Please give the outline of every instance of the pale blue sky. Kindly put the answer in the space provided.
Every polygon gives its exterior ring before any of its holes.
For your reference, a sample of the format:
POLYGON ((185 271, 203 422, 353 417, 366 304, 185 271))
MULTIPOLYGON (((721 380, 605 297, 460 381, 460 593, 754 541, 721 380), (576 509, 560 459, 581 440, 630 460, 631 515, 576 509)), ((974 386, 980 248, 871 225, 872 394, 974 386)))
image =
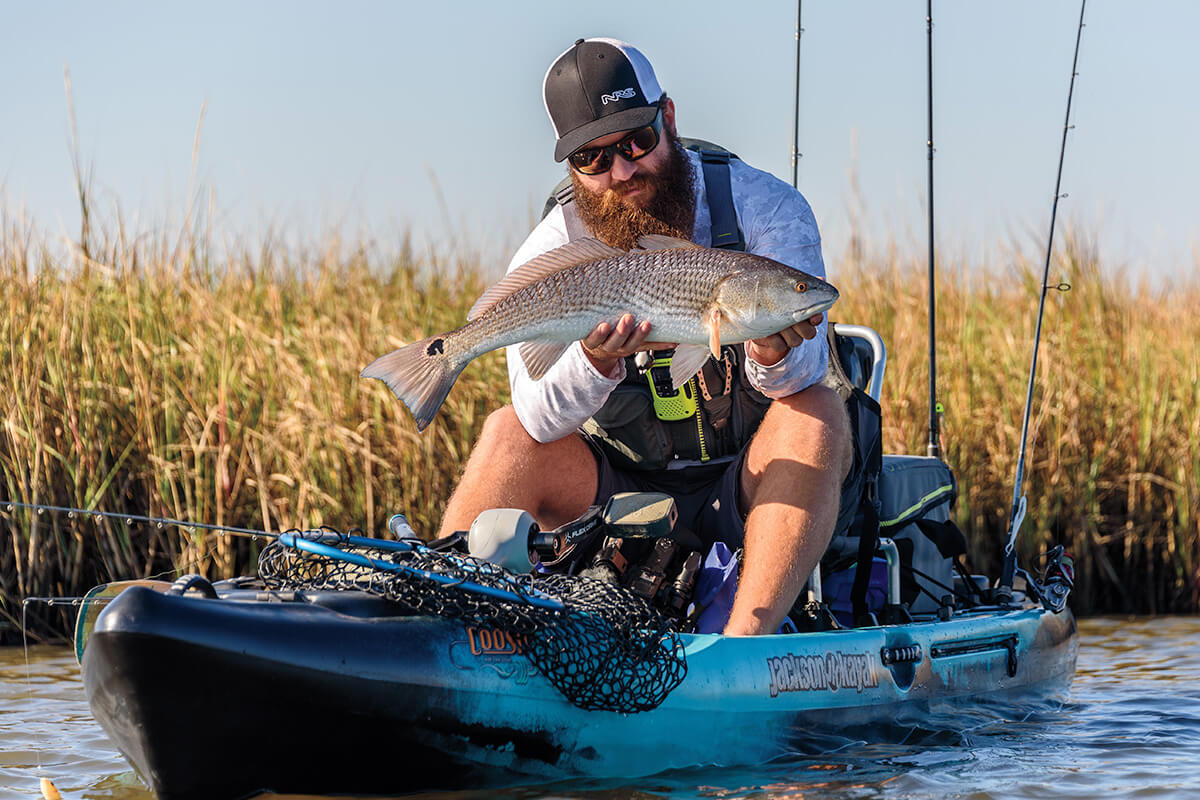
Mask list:
MULTIPOLYGON (((218 241, 247 241, 270 227, 298 240, 318 240, 331 230, 387 248, 407 230, 444 248, 466 238, 496 258, 499 271, 563 169, 552 161, 553 135, 542 106, 540 84, 547 65, 578 36, 614 36, 645 51, 678 108, 681 133, 722 142, 753 164, 789 178, 796 2, 647 2, 635 5, 515 0, 508 2, 204 2, 9 3, 0 30, 0 64, 4 77, 0 143, 0 184, 10 217, 21 209, 50 234, 77 231, 78 212, 72 192, 63 66, 70 68, 83 156, 92 165, 100 212, 110 218, 118 201, 127 223, 146 229, 178 217, 186 205, 193 136, 205 102, 197 182, 213 200, 218 241)), ((1088 9, 1064 179, 1060 218, 1097 237, 1107 260, 1158 274, 1192 272, 1197 267, 1200 105, 1199 2, 1091 0, 1088 9)), ((935 125, 939 246, 945 257, 1004 263, 1012 243, 1032 254, 1044 247, 1079 7, 1078 1, 940 2, 935 2, 935 125)), ((923 258, 925 173, 925 3, 921 0, 810 0, 804 4, 800 185, 818 215, 831 265, 845 252, 851 208, 861 207, 869 239, 880 246, 893 237, 904 252, 923 258)))

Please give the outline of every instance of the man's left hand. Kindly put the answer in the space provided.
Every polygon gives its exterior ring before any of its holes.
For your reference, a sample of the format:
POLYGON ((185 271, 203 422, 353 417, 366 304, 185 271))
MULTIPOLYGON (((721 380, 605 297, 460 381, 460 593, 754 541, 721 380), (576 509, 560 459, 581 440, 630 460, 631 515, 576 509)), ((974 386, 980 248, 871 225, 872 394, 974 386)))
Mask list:
POLYGON ((767 337, 747 341, 746 348, 748 357, 762 366, 772 366, 782 360, 792 348, 798 346, 805 340, 813 339, 817 334, 817 327, 824 318, 824 314, 818 314, 802 322, 796 324, 776 334, 767 337))

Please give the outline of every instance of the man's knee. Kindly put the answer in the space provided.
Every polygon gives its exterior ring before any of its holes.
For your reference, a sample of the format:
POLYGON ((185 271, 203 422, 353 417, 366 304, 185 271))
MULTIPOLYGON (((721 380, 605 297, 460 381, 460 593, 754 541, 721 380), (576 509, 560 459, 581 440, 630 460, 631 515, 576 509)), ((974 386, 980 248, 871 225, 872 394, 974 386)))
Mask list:
POLYGON ((494 446, 502 444, 519 447, 531 447, 537 444, 524 428, 519 419, 512 405, 502 407, 489 414, 484 423, 477 446, 494 446))
POLYGON ((477 443, 465 468, 460 482, 449 502, 442 524, 441 535, 467 528, 481 511, 491 508, 522 508, 530 511, 544 528, 553 528, 577 517, 593 500, 596 490, 596 464, 588 446, 574 434, 554 442, 540 443, 527 433, 512 406, 505 406, 491 413, 486 419, 477 443))
POLYGON ((572 433, 558 440, 543 443, 533 438, 526 430, 519 419, 512 405, 499 408, 487 417, 475 448, 475 453, 482 453, 489 462, 516 463, 535 470, 542 461, 552 464, 563 464, 564 468, 569 468, 574 462, 585 461, 584 467, 593 467, 593 458, 588 447, 578 435, 572 433))
POLYGON ((853 459, 853 437, 849 415, 843 398, 835 391, 823 385, 815 385, 793 396, 801 405, 803 413, 810 415, 815 420, 819 440, 823 449, 827 449, 829 454, 829 463, 836 466, 839 479, 843 478, 849 473, 853 459))
POLYGON ((795 394, 774 400, 755 438, 755 444, 771 451, 773 455, 787 453, 797 456, 804 455, 815 460, 817 464, 830 466, 840 481, 849 473, 853 459, 853 443, 849 417, 843 399, 833 390, 821 385, 815 385, 795 394))

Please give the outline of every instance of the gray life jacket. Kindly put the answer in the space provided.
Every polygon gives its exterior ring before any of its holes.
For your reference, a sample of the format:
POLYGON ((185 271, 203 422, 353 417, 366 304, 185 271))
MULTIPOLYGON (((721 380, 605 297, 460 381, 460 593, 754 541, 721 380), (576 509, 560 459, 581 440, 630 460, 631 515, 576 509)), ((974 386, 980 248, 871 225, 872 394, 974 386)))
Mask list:
MULTIPOLYGON (((745 352, 739 347, 723 346, 720 361, 710 357, 698 375, 673 392, 667 372, 671 350, 653 352, 653 361, 625 358, 626 378, 615 388, 604 405, 581 427, 581 432, 602 449, 615 467, 639 471, 659 471, 675 460, 705 462, 737 454, 755 433, 772 401, 751 385, 741 364, 745 352)), ((699 153, 705 186, 705 198, 710 212, 713 247, 742 251, 746 246, 733 203, 729 163, 738 156, 723 148, 704 140, 680 138, 682 146, 699 153)), ((554 189, 543 210, 543 218, 558 205, 563 211, 569 241, 590 236, 573 201, 573 188, 569 175, 554 189)))

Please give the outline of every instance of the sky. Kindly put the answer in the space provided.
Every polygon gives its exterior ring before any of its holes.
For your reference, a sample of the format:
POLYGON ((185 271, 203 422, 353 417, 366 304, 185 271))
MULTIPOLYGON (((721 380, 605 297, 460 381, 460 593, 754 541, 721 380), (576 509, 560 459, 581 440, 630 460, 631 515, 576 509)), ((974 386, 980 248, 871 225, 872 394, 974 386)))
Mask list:
MULTIPOLYGON (((541 100, 541 82, 547 66, 578 37, 609 36, 631 42, 649 57, 665 90, 675 99, 680 133, 719 142, 751 164, 790 180, 796 62, 796 2, 659 1, 633 5, 539 0, 497 2, 8 2, 0 30, 0 200, 9 219, 23 217, 54 238, 78 231, 64 70, 69 70, 82 160, 90 167, 99 215, 145 232, 176 225, 193 198, 209 209, 216 238, 237 244, 270 235, 317 243, 333 235, 387 249, 409 235, 422 246, 445 249, 470 244, 495 258, 498 272, 529 229, 564 168, 552 160, 554 137, 541 100)), ((1200 2, 1092 0, 1087 7, 1064 171, 1059 221, 1096 242, 1106 264, 1172 280, 1200 265, 1200 218, 1194 189, 1200 182, 1200 56, 1193 40, 1200 27, 1200 2)), ((1045 251, 1080 5, 1074 0, 940 1, 934 2, 934 165, 939 258, 985 264, 1045 251)), ((905 255, 925 257, 926 160, 926 3, 920 0, 808 0, 803 6, 799 89, 799 184, 822 227, 827 263, 836 264, 855 229, 877 248, 894 241, 905 255)))

